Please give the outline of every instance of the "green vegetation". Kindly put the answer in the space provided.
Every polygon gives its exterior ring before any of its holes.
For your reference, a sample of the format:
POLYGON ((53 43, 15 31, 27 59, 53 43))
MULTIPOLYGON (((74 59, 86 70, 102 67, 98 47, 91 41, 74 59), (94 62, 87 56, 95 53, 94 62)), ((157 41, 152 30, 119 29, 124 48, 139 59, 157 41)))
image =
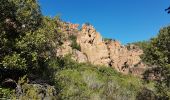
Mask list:
MULTIPOLYGON (((57 47, 61 45, 66 37, 58 28, 60 19, 58 17, 52 18, 42 16, 39 5, 37 4, 36 0, 0 0, 0 8, 2 12, 0 14, 0 83, 0 99, 41 99, 46 98, 42 96, 47 96, 47 99, 64 99, 75 100, 79 99, 104 100, 102 99, 111 100, 142 100, 161 99, 168 100, 170 96, 170 32, 170 27, 166 27, 162 29, 157 37, 152 39, 148 42, 142 42, 134 43, 144 50, 143 60, 148 63, 152 65, 158 65, 151 71, 157 73, 158 77, 156 88, 157 91, 155 91, 154 82, 152 82, 145 84, 143 80, 139 78, 135 77, 131 75, 123 75, 115 71, 114 69, 102 66, 95 66, 87 63, 81 64, 75 62, 71 59, 69 55, 64 57, 56 57, 56 51, 57 47), (15 84, 15 87, 10 86, 8 85, 15 84), (13 81, 3 81, 9 79, 13 81), (55 88, 51 87, 55 86, 55 88)), ((72 35, 68 39, 72 41, 71 45, 73 49, 81 50, 80 46, 76 42, 77 37, 72 35)), ((85 23, 89 25, 89 23, 85 23)))
POLYGON ((144 41, 133 43, 132 44, 139 46, 144 52, 144 54, 142 56, 143 61, 150 66, 151 66, 151 69, 147 70, 144 75, 147 81, 151 74, 153 74, 156 78, 155 80, 157 84, 156 85, 157 93, 156 93, 159 99, 168 100, 170 99, 170 59, 170 26, 168 26, 163 28, 159 31, 159 32, 157 36, 153 38, 148 41, 144 41))
MULTIPOLYGON (((144 50, 148 47, 149 43, 149 41, 138 41, 140 42, 129 43, 132 44, 133 44, 137 46, 141 49, 144 50)), ((130 44, 128 44, 128 45, 129 45, 130 44)))
POLYGON ((73 49, 77 49, 77 50, 81 51, 81 47, 80 46, 77 42, 77 37, 75 35, 71 35, 70 37, 69 35, 69 39, 70 39, 72 43, 71 42, 71 46, 73 49))
MULTIPOLYGON (((54 50, 61 41, 61 34, 58 32, 57 27, 58 26, 57 22, 57 18, 52 19, 47 17, 43 17, 40 12, 38 4, 33 0, 24 0, 26 1, 18 0, 1 0, 1 6, 3 13, 1 13, 0 24, 0 55, 0 66, 1 72, 0 74, 10 74, 8 73, 3 73, 4 71, 9 72, 5 70, 17 70, 17 74, 15 73, 11 76, 15 76, 16 78, 20 77, 20 73, 25 74, 42 69, 41 67, 47 63, 49 59, 51 59, 55 53, 55 50, 54 50)), ((0 75, 0 80, 6 79, 5 75, 0 75)))
POLYGON ((163 27, 165 28, 161 29, 157 37, 151 39, 149 43, 145 48, 144 51, 143 60, 149 64, 151 65, 155 65, 158 66, 151 69, 153 70, 146 72, 146 76, 150 74, 147 74, 151 72, 157 77, 157 92, 160 98, 166 100, 170 99, 170 26, 166 27, 163 27))
MULTIPOLYGON (((47 17, 43 17, 39 8, 39 6, 36 1, 37 0, 0 0, 0 8, 2 12, 0 14, 0 69, 0 87, 1 85, 4 80, 9 78, 16 81, 17 82, 19 78, 23 76, 23 75, 27 75, 29 76, 33 74, 42 79, 51 79, 53 73, 51 73, 52 68, 51 68, 49 64, 50 60, 54 58, 55 54, 56 54, 55 51, 58 45, 62 42, 62 38, 63 38, 62 34, 58 32, 58 19, 57 17, 52 19, 47 17)), ((6 97, 11 92, 8 92, 8 88, 4 87, 0 89, 1 93, 0 98, 6 97)), ((11 96, 7 97, 8 98, 11 96)))
POLYGON ((139 92, 144 88, 149 88, 153 87, 153 85, 149 86, 150 85, 144 85, 143 81, 140 79, 136 77, 129 75, 122 75, 122 74, 115 71, 114 69, 105 67, 106 66, 96 66, 89 64, 85 63, 79 64, 70 59, 67 55, 62 62, 64 63, 66 67, 60 66, 60 70, 56 72, 55 78, 56 84, 55 82, 58 92, 58 98, 63 99, 75 100, 80 99, 86 99, 91 100, 95 99, 100 100, 100 99, 117 100, 124 100, 128 99, 132 100, 136 100, 137 97, 139 92))
POLYGON ((11 91, 12 90, 5 88, 1 88, 0 86, 0 99, 10 99, 12 93, 13 95, 14 91, 13 90, 11 91))
POLYGON ((110 77, 106 75, 106 73, 99 72, 104 70, 106 69, 96 69, 91 66, 89 67, 88 67, 76 69, 70 70, 72 69, 63 70, 57 73, 56 75, 56 79, 61 89, 59 95, 60 98, 63 99, 79 99, 77 98, 86 99, 91 99, 93 100, 94 98, 99 99, 121 99, 119 100, 125 99, 129 99, 134 100, 136 96, 137 91, 139 88, 141 86, 136 84, 141 84, 139 80, 131 78, 131 79, 121 77, 116 74, 117 75, 113 74, 110 77), (134 80, 137 83, 133 83, 134 80))
POLYGON ((115 39, 105 38, 102 39, 105 41, 115 41, 115 39))

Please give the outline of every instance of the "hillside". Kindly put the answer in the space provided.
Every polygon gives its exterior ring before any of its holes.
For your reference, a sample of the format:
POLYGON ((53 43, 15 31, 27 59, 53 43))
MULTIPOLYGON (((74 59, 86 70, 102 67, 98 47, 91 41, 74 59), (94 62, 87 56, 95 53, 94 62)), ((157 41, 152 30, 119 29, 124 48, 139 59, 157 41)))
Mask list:
POLYGON ((25 74, 14 76, 16 77, 20 77, 19 80, 10 76, 18 73, 19 72, 7 73, 10 71, 15 71, 15 69, 1 69, 2 83, 0 90, 1 92, 1 98, 16 98, 24 100, 29 98, 32 99, 60 99, 64 100, 67 99, 76 100, 80 99, 97 100, 106 100, 110 99, 123 100, 136 100, 138 97, 140 100, 140 91, 146 90, 154 96, 148 96, 148 98, 155 98, 154 94, 154 90, 153 83, 146 83, 139 77, 142 77, 142 73, 146 70, 146 66, 141 62, 140 55, 142 54, 142 50, 135 45, 131 45, 127 47, 122 45, 116 40, 106 40, 102 39, 101 35, 95 30, 93 26, 84 24, 81 29, 78 29, 78 25, 64 22, 57 19, 49 19, 52 21, 57 22, 58 26, 57 29, 62 35, 61 44, 54 48, 55 51, 53 55, 54 59, 50 60, 47 65, 37 70, 41 70, 36 72, 37 71, 28 72, 24 77, 25 74))
POLYGON ((118 40, 108 39, 103 38, 97 30, 93 26, 88 23, 84 24, 80 27, 76 24, 69 23, 64 21, 58 17, 53 18, 42 15, 39 5, 35 0, 0 0, 0 10, 1 8, 0 19, 0 99, 5 100, 46 100, 169 100, 170 96, 170 73, 170 47, 170 26, 161 29, 157 37, 151 39, 150 41, 133 43, 125 46, 121 44, 118 40))

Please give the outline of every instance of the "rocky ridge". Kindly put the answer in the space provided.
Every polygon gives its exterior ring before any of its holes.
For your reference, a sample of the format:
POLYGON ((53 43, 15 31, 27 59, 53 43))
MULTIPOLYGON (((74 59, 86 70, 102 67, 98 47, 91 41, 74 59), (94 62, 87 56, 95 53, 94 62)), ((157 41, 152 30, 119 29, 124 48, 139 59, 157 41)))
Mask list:
POLYGON ((81 50, 77 50, 72 48, 71 45, 72 41, 68 39, 65 40, 62 46, 58 49, 57 50, 57 56, 64 56, 68 54, 71 54, 73 59, 78 62, 81 63, 88 62, 95 65, 102 65, 115 68, 118 71, 125 74, 131 73, 138 76, 142 74, 145 70, 146 69, 146 65, 143 63, 142 62, 140 56, 141 55, 143 54, 143 51, 136 46, 134 45, 125 46, 120 43, 119 41, 115 40, 104 40, 100 34, 101 33, 97 32, 95 28, 91 25, 87 24, 83 24, 80 30, 78 24, 67 23, 65 22, 61 22, 62 26, 61 28, 60 26, 60 30, 68 36, 66 37, 68 37, 73 35, 77 37, 77 39, 76 41, 79 46, 80 44, 81 50))

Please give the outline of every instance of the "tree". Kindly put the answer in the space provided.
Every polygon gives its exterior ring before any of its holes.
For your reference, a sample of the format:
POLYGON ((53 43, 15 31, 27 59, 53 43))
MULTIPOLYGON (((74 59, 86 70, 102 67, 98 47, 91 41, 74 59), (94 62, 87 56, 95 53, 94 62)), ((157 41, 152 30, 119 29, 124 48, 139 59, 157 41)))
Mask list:
POLYGON ((163 99, 169 99, 170 97, 170 26, 169 26, 160 30, 158 36, 152 39, 151 39, 150 43, 144 51, 144 55, 143 57, 144 61, 145 61, 152 65, 156 65, 157 67, 152 69, 153 72, 157 74, 154 75, 157 75, 157 88, 159 96, 163 99))
POLYGON ((57 45, 60 41, 62 37, 61 35, 58 31, 58 18, 50 19, 52 18, 44 17, 42 16, 39 5, 37 4, 36 0, 0 0, 0 53, 0 80, 2 80, 7 77, 19 77, 20 73, 27 74, 25 73, 30 73, 32 71, 36 71, 44 66, 46 66, 47 61, 55 54, 53 54, 57 45))

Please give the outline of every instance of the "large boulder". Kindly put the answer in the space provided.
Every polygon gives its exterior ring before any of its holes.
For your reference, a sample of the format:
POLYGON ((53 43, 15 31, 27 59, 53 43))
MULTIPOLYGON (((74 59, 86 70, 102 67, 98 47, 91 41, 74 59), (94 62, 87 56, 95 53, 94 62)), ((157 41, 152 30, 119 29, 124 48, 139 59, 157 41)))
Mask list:
POLYGON ((88 62, 88 60, 86 56, 86 55, 81 52, 77 50, 73 50, 72 54, 72 58, 79 63, 83 63, 88 62))

